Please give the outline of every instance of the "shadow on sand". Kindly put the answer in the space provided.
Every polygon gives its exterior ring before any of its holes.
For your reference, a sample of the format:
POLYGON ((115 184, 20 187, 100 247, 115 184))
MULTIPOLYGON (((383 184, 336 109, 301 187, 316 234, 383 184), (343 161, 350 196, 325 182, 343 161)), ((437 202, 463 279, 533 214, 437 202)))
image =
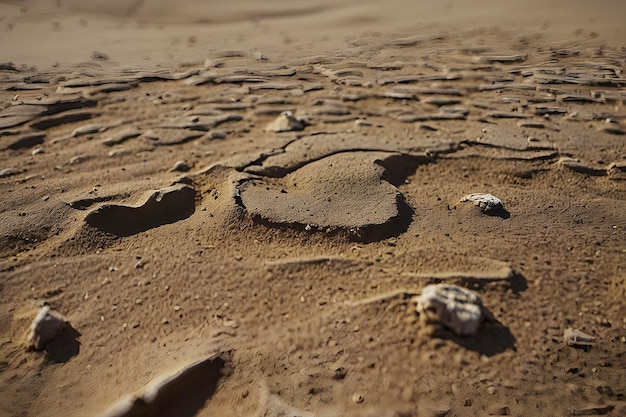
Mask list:
POLYGON ((485 356, 490 357, 510 349, 516 352, 516 339, 509 329, 497 320, 492 317, 482 325, 477 335, 469 337, 458 336, 448 329, 442 328, 438 328, 434 330, 432 336, 450 340, 465 348, 485 356))
POLYGON ((81 334, 75 329, 68 324, 61 334, 46 345, 45 349, 48 359, 56 363, 63 363, 67 362, 72 358, 78 355, 81 343, 78 340, 81 334))

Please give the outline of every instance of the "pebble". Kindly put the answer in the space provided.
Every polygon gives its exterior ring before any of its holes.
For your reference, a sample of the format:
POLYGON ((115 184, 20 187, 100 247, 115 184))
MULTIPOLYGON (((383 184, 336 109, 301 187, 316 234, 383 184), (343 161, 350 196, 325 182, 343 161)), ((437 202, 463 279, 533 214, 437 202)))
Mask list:
POLYGON ((359 404, 363 402, 364 400, 364 396, 358 393, 354 393, 352 396, 352 401, 355 403, 359 404))
POLYGON ((575 416, 601 415, 605 415, 610 413, 616 407, 613 405, 606 406, 601 406, 585 408, 573 409, 570 410, 570 415, 575 416))
POLYGON ((425 286, 420 296, 416 297, 417 307, 417 311, 426 322, 438 322, 449 328, 459 335, 475 335, 478 331, 479 327, 483 320, 483 312, 482 301, 479 295, 464 288, 453 285, 439 284, 425 286))
POLYGON ((147 263, 147 261, 143 260, 139 260, 135 263, 134 268, 137 269, 143 269, 144 267, 147 263))
POLYGON ((594 337, 579 330, 570 328, 564 329, 564 339, 565 343, 569 346, 578 347, 584 347, 593 346, 595 343, 595 337, 594 337))
POLYGON ((122 148, 118 148, 120 149, 114 149, 108 152, 107 155, 110 157, 114 157, 123 155, 130 154, 130 151, 127 150, 122 148))
POLYGON ((177 161, 170 170, 172 172, 188 172, 190 169, 189 165, 183 160, 177 161))
POLYGON ((67 320, 59 313, 46 304, 40 309, 31 326, 27 341, 29 346, 36 350, 44 350, 49 343, 63 332, 68 326, 67 320))
POLYGON ((93 60, 100 61, 107 61, 109 58, 109 56, 105 53, 98 51, 93 51, 91 55, 91 57, 93 60))
POLYGON ((268 60, 268 57, 264 54, 258 51, 256 51, 253 53, 253 57, 257 60, 261 61, 265 61, 268 60))
POLYGON ((20 171, 19 169, 12 167, 8 167, 10 168, 0 169, 0 178, 8 177, 14 175, 18 174, 23 171, 20 171))
POLYGON ((509 407, 507 406, 502 406, 504 407, 499 407, 493 410, 490 414, 493 415, 497 415, 504 416, 511 415, 511 412, 509 407))
POLYGON ((68 160, 68 163, 72 165, 79 164, 87 160, 87 158, 79 155, 73 157, 68 160))
POLYGON ((83 136, 84 135, 97 133, 101 131, 102 127, 101 125, 97 124, 89 124, 77 128, 72 132, 72 136, 75 137, 83 136))
POLYGON ((220 131, 213 131, 209 133, 209 138, 212 139, 224 139, 226 138, 226 134, 224 132, 220 131))
POLYGON ((266 126, 264 130, 267 132, 273 132, 280 133, 278 132, 300 131, 304 129, 305 125, 302 120, 295 117, 291 111, 283 111, 280 116, 266 126))
POLYGON ((490 194, 478 193, 471 193, 463 197, 459 202, 467 202, 469 201, 474 203, 474 205, 479 207, 483 213, 500 210, 503 208, 502 201, 498 198, 490 194))

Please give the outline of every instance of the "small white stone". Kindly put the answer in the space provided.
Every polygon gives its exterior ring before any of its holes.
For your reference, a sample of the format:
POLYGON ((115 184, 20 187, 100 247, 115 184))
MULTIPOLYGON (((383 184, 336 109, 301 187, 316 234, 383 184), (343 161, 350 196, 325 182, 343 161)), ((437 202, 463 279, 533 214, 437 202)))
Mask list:
POLYGON ((352 401, 355 403, 359 404, 363 402, 364 400, 364 399, 363 395, 359 394, 360 393, 356 393, 352 395, 352 401))
POLYGON ((474 203, 474 205, 480 207, 482 212, 486 212, 500 210, 503 208, 502 201, 496 197, 490 194, 478 193, 472 193, 463 197, 459 202, 467 202, 469 201, 474 203))
POLYGON ((262 61, 268 60, 268 57, 264 54, 258 51, 254 51, 253 53, 253 57, 257 60, 262 61))
POLYGON ((170 170, 170 171, 175 172, 175 171, 182 172, 188 172, 190 169, 189 165, 183 160, 179 160, 181 161, 177 161, 174 165, 170 170))
POLYGON ((483 312, 482 301, 479 295, 466 289, 453 285, 438 284, 434 285, 429 285, 424 288, 420 296, 416 297, 417 305, 417 312, 428 322, 439 322, 452 330, 459 335, 474 335, 478 332, 479 327, 483 320, 483 312))
POLYGON ((595 345, 595 337, 581 331, 577 329, 569 328, 564 329, 564 341, 568 346, 579 347, 587 347, 595 345))
POLYGON ((279 132, 300 131, 304 129, 305 123, 300 119, 295 117, 291 111, 283 111, 280 116, 266 126, 264 130, 267 132, 279 132))
POLYGON ((37 350, 44 350, 47 344, 62 333, 68 324, 66 319, 59 313, 51 309, 49 305, 45 305, 40 309, 31 326, 29 335, 27 341, 29 346, 37 350))

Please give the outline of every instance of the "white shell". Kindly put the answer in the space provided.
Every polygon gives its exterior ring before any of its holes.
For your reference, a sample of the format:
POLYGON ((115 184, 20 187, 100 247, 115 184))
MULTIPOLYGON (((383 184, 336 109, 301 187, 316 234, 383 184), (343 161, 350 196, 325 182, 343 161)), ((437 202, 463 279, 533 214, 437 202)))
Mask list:
POLYGON ((302 120, 294 116, 291 111, 284 111, 275 120, 271 122, 263 129, 267 132, 278 132, 299 131, 304 129, 305 125, 302 120))
POLYGON ((474 205, 480 207, 482 212, 488 212, 492 210, 499 210, 503 208, 501 200, 494 196, 490 194, 478 193, 472 193, 463 197, 459 202, 465 202, 470 201, 474 203, 474 205))
POLYGON ((483 320, 483 314, 482 301, 479 295, 466 289, 453 285, 438 284, 426 286, 416 300, 418 313, 429 322, 439 322, 452 330, 459 335, 474 335, 478 332, 479 327, 483 320))
POLYGON ((67 325, 66 319, 59 313, 53 310, 47 304, 40 309, 31 326, 29 335, 27 341, 30 347, 34 348, 36 350, 44 350, 47 344, 63 332, 67 325))
POLYGON ((569 346, 581 347, 592 346, 595 344, 595 337, 592 336, 577 329, 567 328, 564 332, 564 342, 569 346))

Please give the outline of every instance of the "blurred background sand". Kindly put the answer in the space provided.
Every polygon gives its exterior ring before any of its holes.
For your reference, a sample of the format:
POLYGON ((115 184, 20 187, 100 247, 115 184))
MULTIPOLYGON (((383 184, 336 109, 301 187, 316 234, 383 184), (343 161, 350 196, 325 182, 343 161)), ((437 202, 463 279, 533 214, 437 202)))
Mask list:
POLYGON ((440 32, 490 27, 497 27, 525 34, 540 33, 548 40, 566 39, 576 34, 594 32, 612 44, 621 44, 626 37, 626 2, 615 0, 586 1, 582 0, 532 0, 526 1, 504 0, 418 0, 357 1, 351 0, 267 0, 263 1, 245 0, 225 1, 203 0, 55 0, 8 1, 0 1, 0 62, 35 65, 42 69, 54 65, 72 65, 89 60, 94 51, 104 52, 110 59, 109 65, 132 66, 172 66, 199 63, 216 51, 237 49, 249 51, 258 50, 278 62, 282 56, 296 57, 345 49, 347 41, 359 36, 400 31, 440 32))

